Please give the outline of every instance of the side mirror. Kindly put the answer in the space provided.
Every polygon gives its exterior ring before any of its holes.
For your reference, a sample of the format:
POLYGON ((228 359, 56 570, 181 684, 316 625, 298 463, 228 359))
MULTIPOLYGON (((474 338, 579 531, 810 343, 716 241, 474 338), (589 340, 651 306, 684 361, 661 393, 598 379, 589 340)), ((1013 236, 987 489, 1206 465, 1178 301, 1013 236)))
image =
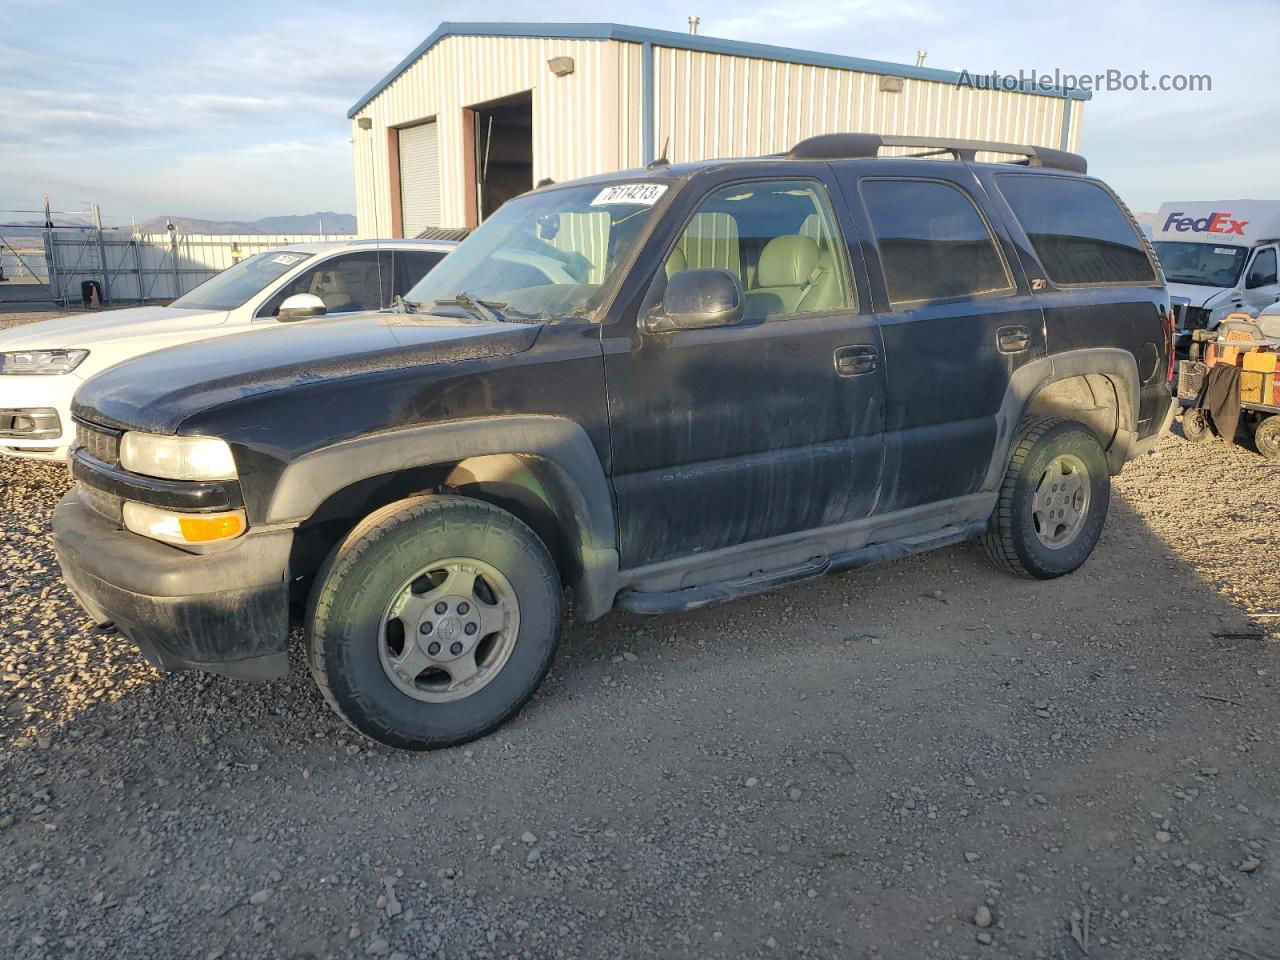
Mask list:
POLYGON ((744 296, 740 280, 726 269, 690 269, 675 273, 668 280, 663 299, 643 320, 643 328, 648 332, 655 333, 733 325, 741 321, 744 315, 744 296))
POLYGON ((1250 273, 1246 279, 1246 289, 1253 289, 1274 284, 1277 282, 1276 274, 1264 275, 1260 273, 1250 273))
POLYGON ((276 316, 277 320, 281 322, 290 322, 326 314, 326 307, 324 301, 318 296, 308 293, 302 293, 293 295, 285 299, 280 306, 276 316))

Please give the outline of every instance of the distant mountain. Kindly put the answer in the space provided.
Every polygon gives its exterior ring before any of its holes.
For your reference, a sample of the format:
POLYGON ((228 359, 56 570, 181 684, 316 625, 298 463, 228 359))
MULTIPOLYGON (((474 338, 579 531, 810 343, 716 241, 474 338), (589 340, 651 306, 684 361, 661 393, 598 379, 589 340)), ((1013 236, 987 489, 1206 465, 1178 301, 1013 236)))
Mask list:
POLYGON ((266 217, 255 221, 217 221, 175 216, 153 218, 137 225, 138 232, 146 234, 163 233, 167 231, 167 224, 172 222, 180 234, 195 235, 277 234, 300 235, 343 235, 356 233, 356 219, 354 215, 327 211, 304 215, 290 215, 266 217))

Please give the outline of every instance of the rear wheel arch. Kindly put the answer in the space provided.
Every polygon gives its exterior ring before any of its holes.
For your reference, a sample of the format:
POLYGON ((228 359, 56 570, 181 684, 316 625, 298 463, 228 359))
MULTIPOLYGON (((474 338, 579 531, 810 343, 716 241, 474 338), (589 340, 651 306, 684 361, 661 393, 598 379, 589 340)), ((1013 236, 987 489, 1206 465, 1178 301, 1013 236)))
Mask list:
POLYGON ((997 445, 983 489, 994 490, 1002 483, 1014 445, 1029 418, 1054 417, 1083 423, 1096 434, 1106 454, 1111 474, 1117 474, 1128 459, 1131 447, 1136 439, 1141 394, 1137 363, 1130 351, 1100 347, 1068 351, 1037 359, 1015 370, 1010 379, 1002 406, 997 416, 997 445))

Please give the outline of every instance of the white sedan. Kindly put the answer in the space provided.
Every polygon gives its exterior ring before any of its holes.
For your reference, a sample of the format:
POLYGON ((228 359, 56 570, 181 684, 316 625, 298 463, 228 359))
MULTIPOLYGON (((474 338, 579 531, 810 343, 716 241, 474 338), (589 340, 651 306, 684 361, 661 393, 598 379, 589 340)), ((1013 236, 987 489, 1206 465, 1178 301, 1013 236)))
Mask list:
POLYGON ((0 454, 56 460, 65 458, 75 433, 69 411, 75 390, 91 376, 122 361, 169 346, 270 327, 282 321, 385 308, 405 293, 457 245, 451 242, 402 240, 302 243, 249 257, 206 281, 167 306, 149 306, 64 317, 22 325, 0 333, 0 454))

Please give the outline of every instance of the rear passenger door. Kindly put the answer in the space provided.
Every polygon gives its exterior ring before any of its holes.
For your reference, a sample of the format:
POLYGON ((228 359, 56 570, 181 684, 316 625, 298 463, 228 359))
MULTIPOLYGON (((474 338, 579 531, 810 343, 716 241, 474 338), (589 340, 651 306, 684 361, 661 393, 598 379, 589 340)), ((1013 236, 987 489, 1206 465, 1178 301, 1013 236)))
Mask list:
POLYGON ((966 166, 935 164, 922 176, 918 161, 877 160, 872 170, 866 163, 841 167, 840 178, 869 249, 868 267, 887 363, 886 455, 879 515, 974 494, 984 487, 998 435, 998 415, 1013 371, 1045 354, 1042 313, 1029 292, 1004 229, 981 208, 982 189, 966 166))
MULTIPOLYGON (((1059 367, 1065 352, 1093 348, 1120 349, 1133 356, 1140 385, 1138 422, 1126 426, 1143 436, 1159 426, 1168 406, 1168 295, 1138 228, 1108 188, 1096 181, 1074 175, 1025 171, 999 172, 988 169, 981 175, 990 181, 989 192, 1007 202, 1018 243, 1028 249, 1022 258, 1045 317, 1047 345, 1059 367)), ((1105 447, 1111 440, 1103 424, 1093 423, 1105 447)), ((1112 423, 1112 431, 1127 425, 1112 423)))

